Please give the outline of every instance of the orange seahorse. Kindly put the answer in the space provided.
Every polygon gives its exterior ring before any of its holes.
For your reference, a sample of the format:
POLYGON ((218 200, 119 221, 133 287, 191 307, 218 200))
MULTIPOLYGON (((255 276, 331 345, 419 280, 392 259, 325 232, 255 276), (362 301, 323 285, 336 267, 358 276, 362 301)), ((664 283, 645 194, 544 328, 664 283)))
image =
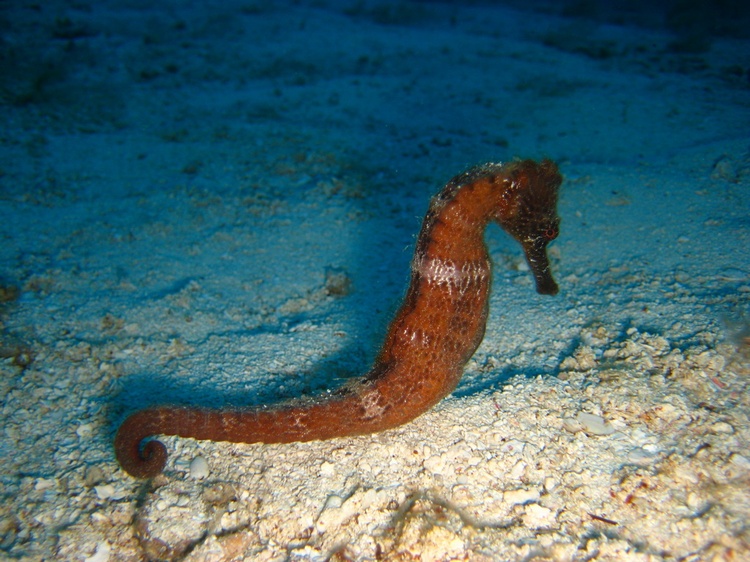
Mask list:
POLYGON ((482 340, 486 324, 491 277, 490 259, 483 239, 485 227, 494 220, 521 244, 539 293, 553 295, 559 291, 550 271, 546 247, 558 234, 557 197, 562 178, 553 161, 522 160, 503 164, 488 163, 456 176, 432 199, 418 238, 412 263, 410 283, 403 303, 389 327, 382 348, 371 370, 363 377, 320 399, 300 400, 269 407, 219 410, 176 406, 151 407, 132 414, 121 425, 113 442, 117 458, 123 469, 136 478, 150 478, 162 472, 168 458, 165 445, 150 438, 160 434, 219 441, 277 443, 318 440, 377 432, 404 424, 427 411, 456 388, 465 365, 482 340))

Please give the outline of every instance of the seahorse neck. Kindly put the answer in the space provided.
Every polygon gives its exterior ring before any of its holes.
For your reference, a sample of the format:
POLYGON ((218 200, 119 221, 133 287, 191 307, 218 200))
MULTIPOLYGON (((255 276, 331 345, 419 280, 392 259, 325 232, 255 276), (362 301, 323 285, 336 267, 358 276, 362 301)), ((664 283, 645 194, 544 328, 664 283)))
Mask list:
POLYGON ((419 260, 428 255, 434 258, 441 258, 446 260, 467 261, 486 259, 486 249, 484 243, 484 232, 488 224, 494 217, 497 195, 492 192, 491 185, 486 179, 480 178, 469 184, 457 185, 449 184, 432 200, 417 242, 415 260, 419 260))

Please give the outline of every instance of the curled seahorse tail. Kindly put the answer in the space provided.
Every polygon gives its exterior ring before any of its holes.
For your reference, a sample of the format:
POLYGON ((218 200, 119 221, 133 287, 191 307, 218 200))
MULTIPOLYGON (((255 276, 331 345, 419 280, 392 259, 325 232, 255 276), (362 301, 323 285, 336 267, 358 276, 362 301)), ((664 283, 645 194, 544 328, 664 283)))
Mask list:
POLYGON ((163 443, 155 440, 143 441, 148 437, 160 433, 157 420, 162 417, 157 413, 163 413, 153 409, 146 409, 131 415, 123 422, 117 432, 114 443, 117 460, 125 471, 134 477, 143 479, 155 477, 162 472, 166 464, 168 457, 167 449, 163 443))

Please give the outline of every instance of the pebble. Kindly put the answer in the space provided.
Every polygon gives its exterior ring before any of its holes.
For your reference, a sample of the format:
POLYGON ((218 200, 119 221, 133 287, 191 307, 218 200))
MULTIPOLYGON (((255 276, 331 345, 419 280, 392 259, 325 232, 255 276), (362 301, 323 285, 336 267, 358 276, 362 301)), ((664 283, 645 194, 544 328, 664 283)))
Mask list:
POLYGON ((725 422, 717 422, 710 427, 712 431, 717 434, 727 434, 731 435, 735 432, 734 428, 729 424, 725 422))
POLYGON ((336 468, 334 464, 327 461, 324 461, 320 466, 320 472, 321 476, 329 477, 334 476, 336 472, 336 468))
POLYGON ((76 430, 77 435, 82 438, 90 436, 93 433, 94 425, 89 423, 87 424, 81 424, 76 430))
POLYGON ((694 470, 688 466, 682 465, 677 465, 674 469, 674 480, 682 485, 687 486, 692 486, 696 485, 701 480, 694 470))
POLYGON ((343 503, 343 497, 333 494, 328 496, 323 509, 335 509, 340 508, 343 503))
POLYGON ((738 453, 734 453, 730 458, 730 462, 737 467, 741 469, 746 471, 750 471, 750 459, 738 453))
POLYGON ((522 519, 525 526, 533 529, 550 528, 556 525, 556 518, 554 512, 548 508, 536 504, 532 504, 527 507, 522 519))
POLYGON ((315 523, 315 528, 322 533, 341 525, 347 521, 361 513, 372 505, 383 501, 388 494, 385 490, 368 489, 356 492, 344 501, 341 497, 334 495, 328 497, 325 508, 322 510, 315 523))
POLYGON ((128 493, 123 489, 119 489, 110 484, 103 484, 105 485, 100 485, 93 488, 97 496, 101 500, 119 500, 128 495, 128 493))
POLYGON ((628 454, 627 459, 630 463, 640 466, 649 466, 653 464, 655 459, 657 455, 648 451, 645 449, 640 447, 636 447, 631 450, 628 454))
POLYGON ((97 496, 100 500, 106 500, 110 498, 115 495, 115 489, 113 485, 109 484, 102 485, 94 486, 94 490, 97 496))
POLYGON ((39 478, 36 482, 34 488, 35 490, 40 491, 47 490, 56 487, 57 481, 54 479, 39 478))
POLYGON ((189 471, 190 477, 196 479, 201 479, 205 478, 209 475, 210 471, 208 463, 206 459, 201 456, 196 456, 190 464, 189 471))
POLYGON ((564 429, 571 433, 575 433, 579 432, 583 430, 583 426, 577 419, 573 418, 563 418, 562 422, 564 429))
POLYGON ((527 464, 523 461, 519 461, 513 466, 508 475, 508 479, 512 481, 517 481, 522 478, 526 471, 527 464))
POLYGON ((104 472, 100 467, 96 465, 92 465, 87 468, 85 472, 84 479, 85 485, 90 488, 104 482, 105 478, 104 472))
POLYGON ((540 491, 534 488, 529 489, 524 489, 512 490, 504 492, 503 498, 505 502, 513 505, 522 504, 520 505, 538 501, 540 498, 540 491))
POLYGON ((427 471, 428 470, 434 474, 442 474, 445 470, 446 466, 445 459, 440 455, 436 455, 426 459, 423 463, 423 465, 427 471))
POLYGON ((515 454, 519 455, 523 453, 526 443, 515 439, 511 439, 511 440, 504 442, 499 448, 500 451, 507 454, 515 454))
POLYGON ((84 559, 84 562, 107 562, 110 558, 111 547, 107 540, 98 544, 95 551, 93 555, 84 559))
POLYGON ((594 435, 601 435, 599 436, 609 435, 615 432, 614 428, 608 425, 602 417, 584 412, 579 412, 576 419, 581 425, 584 432, 594 435))

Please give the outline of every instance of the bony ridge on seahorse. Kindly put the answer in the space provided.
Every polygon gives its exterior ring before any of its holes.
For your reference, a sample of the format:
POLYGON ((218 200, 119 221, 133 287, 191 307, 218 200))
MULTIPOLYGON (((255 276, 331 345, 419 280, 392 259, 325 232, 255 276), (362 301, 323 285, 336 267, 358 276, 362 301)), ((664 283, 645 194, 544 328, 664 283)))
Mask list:
POLYGON ((130 415, 118 429, 114 444, 120 466, 133 477, 150 478, 162 472, 168 457, 164 444, 150 438, 157 435, 175 435, 194 439, 250 443, 282 443, 317 440, 372 433, 398 426, 420 416, 456 388, 466 364, 482 340, 486 325, 492 266, 483 237, 486 226, 493 220, 520 243, 535 281, 537 293, 553 295, 559 291, 550 271, 546 247, 558 235, 559 223, 556 208, 562 178, 554 162, 523 160, 504 164, 488 163, 454 177, 432 200, 420 231, 411 268, 411 279, 404 301, 387 330, 385 341, 371 369, 365 376, 318 400, 300 400, 269 407, 218 410, 169 405, 148 408, 130 415))

